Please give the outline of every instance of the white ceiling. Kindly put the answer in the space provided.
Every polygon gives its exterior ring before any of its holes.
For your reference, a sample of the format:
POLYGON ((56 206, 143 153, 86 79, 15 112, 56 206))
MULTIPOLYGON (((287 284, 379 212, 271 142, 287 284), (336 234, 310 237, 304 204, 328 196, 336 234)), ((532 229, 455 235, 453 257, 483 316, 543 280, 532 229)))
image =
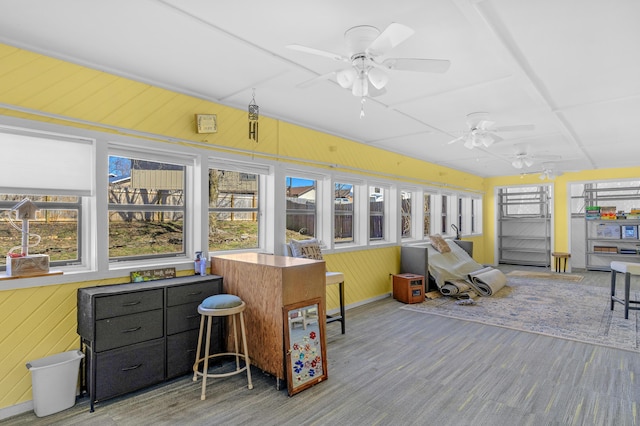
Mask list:
POLYGON ((251 101, 253 87, 261 115, 273 117, 423 160, 486 177, 542 170, 543 162, 560 172, 634 166, 640 165, 640 143, 635 139, 640 110, 640 5, 637 0, 347 0, 255 0, 239 1, 189 0, 0 0, 0 42, 12 45, 242 109, 251 101), (360 118, 361 100, 329 78, 301 89, 298 84, 344 67, 348 64, 286 48, 291 43, 346 55, 343 33, 354 25, 371 25, 383 30, 393 21, 414 28, 415 33, 386 56, 447 59, 452 63, 446 74, 391 71, 385 94, 365 100, 365 118, 360 118), (466 114, 486 110, 497 127, 524 124, 535 124, 535 130, 498 133, 503 140, 487 148, 466 149, 461 142, 447 144, 466 130, 466 114), (517 170, 510 164, 516 154, 525 152, 535 158, 533 167, 517 170))

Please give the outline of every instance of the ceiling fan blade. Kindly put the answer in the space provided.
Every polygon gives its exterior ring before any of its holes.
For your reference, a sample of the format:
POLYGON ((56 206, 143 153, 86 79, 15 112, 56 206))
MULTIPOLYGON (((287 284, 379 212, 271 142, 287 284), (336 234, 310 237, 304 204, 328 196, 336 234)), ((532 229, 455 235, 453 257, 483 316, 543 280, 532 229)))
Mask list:
POLYGON ((335 74, 336 74, 336 70, 331 72, 327 73, 313 78, 309 80, 303 82, 296 85, 297 88, 306 88, 320 81, 329 79, 331 77, 335 74))
POLYGON ((479 123, 483 121, 489 121, 489 114, 486 112, 475 112, 467 114, 466 118, 466 122, 469 128, 470 129, 477 128, 479 123))
POLYGON ((479 129, 483 131, 492 131, 494 130, 490 129, 495 123, 495 122, 487 120, 479 120, 474 126, 474 128, 479 129))
POLYGON ((463 135, 448 142, 448 144, 452 144, 464 139, 466 137, 463 135))
POLYGON ((298 51, 319 56, 327 57, 327 58, 339 61, 349 62, 348 58, 339 54, 334 53, 313 48, 296 44, 286 45, 287 48, 298 51))
POLYGON ((344 70, 339 71, 336 75, 336 79, 340 86, 344 88, 350 88, 353 84, 356 79, 357 75, 356 71, 352 67, 344 70))
POLYGON ((388 58, 381 63, 382 66, 388 69, 406 71, 425 72, 442 73, 446 72, 450 66, 450 61, 448 60, 413 58, 388 58))
POLYGON ((407 39, 414 34, 414 30, 404 25, 396 23, 391 23, 369 46, 365 52, 375 56, 382 55, 407 39))
POLYGON ((503 138, 491 133, 486 133, 488 134, 485 134, 482 140, 482 144, 486 147, 488 147, 497 142, 503 141, 503 138))
POLYGON ((534 125, 513 125, 511 126, 504 126, 497 128, 493 129, 493 131, 501 131, 499 132, 506 131, 527 131, 536 129, 534 125))

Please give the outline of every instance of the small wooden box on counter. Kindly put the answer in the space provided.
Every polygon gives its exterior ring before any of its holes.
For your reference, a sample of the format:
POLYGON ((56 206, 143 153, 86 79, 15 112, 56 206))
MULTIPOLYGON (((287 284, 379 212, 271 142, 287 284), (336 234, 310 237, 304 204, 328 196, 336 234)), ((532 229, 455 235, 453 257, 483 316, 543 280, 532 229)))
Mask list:
POLYGON ((420 303, 425 300, 424 289, 424 276, 408 273, 393 275, 393 298, 406 304, 420 303))

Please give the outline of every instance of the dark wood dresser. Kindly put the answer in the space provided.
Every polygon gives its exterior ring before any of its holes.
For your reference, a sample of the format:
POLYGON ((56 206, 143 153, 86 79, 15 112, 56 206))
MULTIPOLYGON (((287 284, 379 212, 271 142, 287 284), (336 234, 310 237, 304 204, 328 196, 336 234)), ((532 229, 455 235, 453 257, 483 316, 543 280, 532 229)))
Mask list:
MULTIPOLYGON (((94 411, 94 403, 146 387, 191 372, 195 357, 200 319, 196 308, 206 297, 222 293, 222 277, 215 275, 181 277, 149 282, 91 287, 78 289, 78 331, 85 354, 84 384, 90 398, 90 410, 94 411)), ((218 319, 213 329, 211 353, 220 352, 222 348, 222 320, 218 319)))

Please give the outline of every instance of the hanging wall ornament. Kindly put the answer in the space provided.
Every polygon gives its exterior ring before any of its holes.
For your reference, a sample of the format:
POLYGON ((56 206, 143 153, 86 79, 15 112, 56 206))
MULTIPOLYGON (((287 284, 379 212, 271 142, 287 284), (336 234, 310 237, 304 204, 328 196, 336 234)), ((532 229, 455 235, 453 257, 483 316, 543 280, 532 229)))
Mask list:
POLYGON ((258 143, 258 133, 259 107, 255 101, 255 89, 253 89, 252 99, 248 106, 249 133, 249 139, 251 139, 258 143))

